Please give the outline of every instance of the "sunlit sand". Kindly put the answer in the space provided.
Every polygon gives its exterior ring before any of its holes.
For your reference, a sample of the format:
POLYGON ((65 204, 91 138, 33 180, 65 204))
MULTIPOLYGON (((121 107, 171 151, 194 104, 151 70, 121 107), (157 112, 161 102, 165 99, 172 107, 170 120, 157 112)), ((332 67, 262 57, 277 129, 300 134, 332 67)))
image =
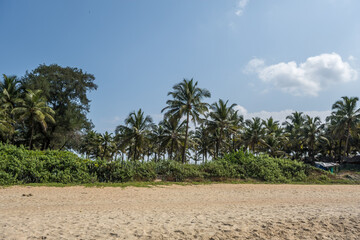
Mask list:
POLYGON ((310 185, 215 184, 196 186, 169 186, 146 188, 100 188, 68 187, 61 188, 49 187, 13 187, 0 189, 0 239, 229 239, 233 238, 244 239, 358 239, 360 231, 360 185, 310 185))

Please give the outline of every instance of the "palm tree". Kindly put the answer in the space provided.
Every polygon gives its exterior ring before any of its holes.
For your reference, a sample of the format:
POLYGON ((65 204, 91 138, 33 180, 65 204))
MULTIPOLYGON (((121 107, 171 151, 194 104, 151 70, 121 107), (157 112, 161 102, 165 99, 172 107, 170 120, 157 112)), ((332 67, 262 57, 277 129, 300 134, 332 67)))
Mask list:
POLYGON ((234 111, 231 115, 230 117, 231 121, 230 132, 229 131, 230 136, 229 137, 231 140, 231 146, 229 149, 230 152, 236 151, 236 150, 240 149, 241 145, 242 135, 241 137, 244 123, 244 118, 243 116, 238 114, 238 111, 234 111))
POLYGON ((181 147, 182 144, 184 139, 185 127, 185 121, 182 121, 178 118, 172 117, 174 118, 166 118, 158 124, 163 127, 163 134, 159 137, 161 144, 163 148, 169 147, 169 158, 173 160, 173 152, 181 147))
POLYGON ((332 107, 332 112, 331 117, 334 118, 339 128, 343 130, 345 139, 344 154, 344 156, 348 155, 349 149, 348 150, 349 139, 352 133, 358 131, 357 126, 360 122, 360 107, 358 110, 357 107, 357 103, 359 99, 358 97, 351 97, 349 98, 345 96, 341 98, 343 99, 335 102, 332 107))
POLYGON ((286 141, 288 141, 286 134, 284 134, 283 130, 280 126, 278 121, 273 121, 275 120, 271 117, 266 120, 261 121, 264 128, 264 138, 260 140, 261 144, 263 145, 265 149, 264 149, 270 156, 275 157, 281 156, 285 155, 284 146, 286 141))
POLYGON ((211 105, 211 110, 212 110, 209 114, 210 119, 208 122, 209 128, 214 131, 217 130, 219 134, 218 133, 218 137, 216 145, 216 157, 220 156, 219 155, 219 152, 221 148, 221 143, 223 142, 225 135, 225 131, 227 131, 227 133, 234 132, 233 125, 234 127, 234 121, 238 119, 234 119, 234 112, 238 112, 234 110, 235 105, 237 104, 233 104, 227 107, 228 101, 224 102, 222 99, 218 99, 220 100, 211 105))
POLYGON ((7 135, 12 135, 14 131, 14 128, 12 124, 13 122, 5 108, 1 107, 0 110, 0 136, 5 136, 5 139, 8 139, 7 135))
POLYGON ((20 92, 19 82, 15 76, 7 76, 3 73, 3 80, 0 84, 0 102, 1 106, 0 113, 0 133, 4 136, 6 136, 5 139, 9 140, 13 134, 15 130, 14 126, 16 122, 11 112, 15 105, 16 101, 18 101, 18 96, 19 98, 20 92))
POLYGON ((282 124, 285 125, 285 130, 288 134, 289 136, 288 153, 294 153, 293 158, 298 159, 302 153, 303 147, 301 139, 304 124, 305 118, 302 112, 297 112, 297 111, 286 117, 287 121, 282 124))
POLYGON ((249 119, 245 121, 246 128, 245 131, 244 138, 248 146, 250 146, 250 148, 255 154, 256 146, 260 144, 265 132, 263 126, 262 128, 262 123, 260 118, 258 117, 254 117, 256 118, 252 118, 252 120, 249 119))
POLYGON ((130 146, 129 152, 133 152, 133 160, 138 160, 140 156, 143 151, 144 144, 148 139, 147 138, 153 125, 152 117, 148 116, 144 116, 144 112, 140 109, 136 112, 131 112, 125 120, 125 125, 121 125, 117 126, 116 131, 117 134, 121 134, 122 143, 130 146))
POLYGON ((99 148, 100 142, 100 134, 92 130, 88 130, 83 136, 82 139, 82 143, 80 147, 80 153, 85 155, 86 158, 96 158, 100 156, 100 146, 99 148))
POLYGON ((159 158, 161 161, 161 156, 163 155, 164 151, 165 148, 162 145, 162 138, 164 134, 164 129, 162 125, 160 124, 158 125, 154 124, 152 128, 152 130, 150 134, 150 141, 153 143, 152 150, 155 156, 154 159, 155 163, 159 158))
POLYGON ((3 106, 7 108, 11 111, 14 107, 18 97, 19 97, 20 91, 19 83, 21 83, 17 80, 16 76, 9 76, 9 77, 4 74, 3 75, 3 82, 0 82, 0 101, 3 106))
POLYGON ((110 153, 114 151, 114 145, 112 133, 108 133, 107 130, 105 133, 100 135, 99 137, 102 154, 101 158, 103 159, 107 158, 105 159, 111 160, 112 156, 110 153))
POLYGON ((42 96, 42 90, 37 90, 33 91, 28 89, 23 99, 18 100, 18 106, 13 109, 11 112, 17 116, 19 121, 28 121, 30 131, 29 148, 32 149, 32 142, 34 134, 36 123, 40 124, 45 132, 47 128, 47 122, 56 123, 53 117, 55 113, 49 106, 47 106, 46 100, 42 96))
POLYGON ((286 155, 284 148, 285 142, 289 140, 288 139, 286 135, 281 133, 281 131, 277 131, 270 134, 266 134, 264 138, 262 139, 260 139, 260 143, 265 147, 264 151, 267 152, 268 152, 269 155, 273 157, 278 157, 286 155))
POLYGON ((279 131, 279 122, 277 121, 273 121, 275 120, 271 117, 266 120, 263 120, 263 123, 262 123, 265 129, 266 134, 268 135, 279 131))
POLYGON ((208 127, 204 124, 201 124, 198 128, 197 126, 194 135, 194 140, 196 143, 198 147, 198 151, 203 155, 202 161, 207 161, 207 155, 210 150, 211 141, 209 133, 210 133, 210 131, 208 127))
POLYGON ((183 81, 173 86, 173 91, 167 94, 173 97, 173 99, 167 101, 168 106, 161 110, 163 113, 167 109, 166 116, 180 118, 186 115, 186 126, 184 144, 182 156, 182 162, 185 163, 186 161, 186 154, 188 139, 189 124, 190 116, 195 125, 199 120, 201 114, 208 110, 208 104, 201 101, 206 97, 212 97, 209 91, 205 89, 198 88, 197 86, 198 82, 194 82, 193 79, 189 80, 184 79, 183 81))
POLYGON ((325 137, 320 135, 322 134, 321 130, 320 125, 321 127, 321 122, 319 117, 311 118, 310 116, 306 115, 306 120, 304 126, 302 137, 305 146, 306 145, 307 146, 310 159, 313 160, 315 147, 321 137, 325 141, 325 137))

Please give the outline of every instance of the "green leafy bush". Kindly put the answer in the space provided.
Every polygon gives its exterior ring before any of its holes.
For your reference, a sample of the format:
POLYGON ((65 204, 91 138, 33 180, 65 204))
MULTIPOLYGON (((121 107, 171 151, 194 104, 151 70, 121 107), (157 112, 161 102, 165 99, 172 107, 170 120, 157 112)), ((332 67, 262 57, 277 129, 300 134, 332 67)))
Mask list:
POLYGON ((200 167, 197 165, 186 164, 182 164, 178 162, 171 160, 167 160, 169 161, 161 161, 157 163, 156 169, 157 173, 163 180, 170 181, 183 181, 189 179, 202 180, 203 178, 203 174, 200 170, 200 167))
POLYGON ((217 181, 232 179, 254 179, 260 181, 279 183, 294 182, 325 182, 330 180, 327 176, 323 175, 323 171, 314 169, 314 168, 304 163, 287 159, 273 158, 266 155, 262 155, 256 156, 248 152, 241 151, 225 155, 222 159, 217 159, 200 165, 188 164, 182 164, 176 161, 169 160, 165 161, 155 162, 114 161, 110 162, 100 159, 94 160, 84 159, 71 152, 63 151, 31 151, 21 147, 0 144, 0 185, 6 185, 26 183, 78 183, 111 182, 148 181, 153 181, 158 176, 167 181, 202 181, 206 180, 217 181))
POLYGON ((239 166, 239 174, 246 178, 253 178, 259 180, 270 182, 281 182, 300 181, 304 181, 306 178, 307 165, 301 162, 296 161, 288 159, 272 158, 267 155, 263 155, 255 156, 249 152, 245 152, 239 151, 239 152, 228 154, 225 156, 223 160, 235 164, 239 166))
POLYGON ((3 184, 28 183, 43 183, 48 182, 71 183, 83 183, 90 182, 94 179, 89 173, 87 165, 87 160, 82 159, 75 154, 65 151, 31 151, 21 147, 18 148, 14 146, 0 144, 0 183, 3 184))

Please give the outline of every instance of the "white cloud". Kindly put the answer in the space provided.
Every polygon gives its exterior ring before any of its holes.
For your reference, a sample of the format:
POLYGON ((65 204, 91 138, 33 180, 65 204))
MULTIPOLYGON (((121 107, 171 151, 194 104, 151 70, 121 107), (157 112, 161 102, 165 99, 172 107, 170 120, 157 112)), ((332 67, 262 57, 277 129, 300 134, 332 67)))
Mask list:
POLYGON ((351 54, 348 58, 349 61, 355 61, 357 59, 353 56, 351 54))
POLYGON ((244 116, 247 115, 247 111, 245 107, 244 109, 244 107, 240 105, 237 105, 233 108, 238 111, 238 113, 244 116))
POLYGON ((249 1, 250 0, 239 0, 235 13, 238 16, 242 16, 245 8, 249 1))
POLYGON ((244 72, 247 73, 256 73, 261 71, 265 66, 265 61, 262 59, 256 58, 252 58, 254 59, 250 60, 246 67, 245 66, 244 72))
MULTIPOLYGON (((245 120, 246 119, 250 119, 254 117, 258 117, 265 120, 271 117, 275 120, 280 122, 281 123, 285 121, 287 116, 291 115, 295 110, 288 109, 286 110, 270 112, 268 111, 253 112, 249 112, 242 106, 238 105, 234 108, 239 111, 239 113, 243 115, 245 120), (242 109, 243 112, 242 112, 238 109, 242 109)), ((321 121, 325 122, 326 117, 330 115, 331 114, 331 110, 327 110, 323 111, 302 111, 304 115, 308 115, 311 117, 320 117, 321 121)))
POLYGON ((283 62, 274 65, 266 66, 264 60, 256 58, 250 60, 244 70, 245 73, 256 73, 263 82, 270 84, 284 92, 297 96, 304 95, 317 96, 320 91, 331 85, 353 81, 357 79, 358 75, 357 71, 351 67, 349 63, 342 60, 341 56, 335 53, 323 54, 316 56, 307 58, 305 62, 298 64, 293 61, 287 63, 283 62))

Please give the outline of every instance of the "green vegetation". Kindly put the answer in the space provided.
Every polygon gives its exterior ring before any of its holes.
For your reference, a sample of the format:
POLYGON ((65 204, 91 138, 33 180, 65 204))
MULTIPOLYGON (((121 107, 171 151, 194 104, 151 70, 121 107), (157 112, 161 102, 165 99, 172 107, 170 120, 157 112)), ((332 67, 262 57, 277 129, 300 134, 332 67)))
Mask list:
MULTIPOLYGON (((357 106, 359 99, 355 97, 343 97, 332 106, 332 113, 323 124, 317 116, 313 118, 300 112, 295 112, 288 116, 282 124, 272 118, 264 120, 258 118, 246 119, 237 112, 236 105, 220 99, 211 105, 203 100, 212 96, 208 90, 198 87, 198 82, 186 79, 175 85, 168 95, 167 106, 162 109, 165 118, 157 124, 140 109, 130 113, 123 124, 116 127, 115 132, 96 133, 93 125, 86 115, 90 110, 89 92, 97 89, 94 76, 76 68, 54 65, 42 65, 21 77, 3 75, 0 87, 0 184, 52 183, 77 184, 120 183, 139 181, 153 181, 157 178, 167 181, 181 182, 186 181, 253 181, 281 183, 321 183, 342 182, 334 176, 306 165, 324 157, 336 161, 341 161, 346 157, 356 156, 360 150, 360 110, 357 106)), ((351 179, 358 179, 349 175, 351 179)))
POLYGON ((19 148, 15 146, 0 144, 0 185, 27 184, 34 183, 53 184, 57 183, 66 184, 88 184, 98 186, 106 183, 110 183, 115 183, 138 182, 153 182, 148 184, 144 183, 139 185, 154 185, 161 184, 153 181, 157 178, 161 178, 163 182, 199 182, 234 181, 284 183, 328 183, 336 179, 329 173, 316 169, 304 163, 287 159, 273 158, 266 155, 255 156, 248 152, 239 151, 235 153, 228 154, 223 158, 197 165, 191 164, 184 164, 173 160, 153 162, 123 161, 106 161, 101 159, 93 160, 84 159, 71 152, 55 150, 38 151, 40 150, 28 150, 23 147, 19 148))
POLYGON ((272 157, 304 161, 310 163, 323 157, 340 162, 344 157, 357 155, 360 150, 360 110, 357 106, 359 99, 355 97, 344 97, 333 104, 331 114, 323 124, 318 117, 311 117, 297 111, 286 117, 286 121, 281 123, 271 118, 264 120, 259 118, 245 119, 236 110, 236 104, 220 99, 211 105, 203 100, 211 96, 209 91, 198 86, 198 82, 186 79, 174 85, 173 90, 168 93, 169 98, 162 110, 165 118, 157 124, 140 109, 129 114, 124 125, 118 125, 113 133, 98 133, 93 130, 94 126, 86 116, 90 109, 90 100, 87 96, 90 91, 97 89, 94 76, 76 68, 64 67, 53 64, 40 66, 21 77, 3 75, 3 80, 0 84, 0 142, 19 146, 24 146, 29 149, 54 150, 67 150, 81 154, 92 160, 100 158, 107 162, 150 160, 156 162, 168 159, 184 163, 199 162, 205 163, 209 160, 220 159, 230 152, 235 152, 241 149, 247 149, 256 154, 267 154, 272 157), (194 127, 189 124, 194 122, 194 127))

